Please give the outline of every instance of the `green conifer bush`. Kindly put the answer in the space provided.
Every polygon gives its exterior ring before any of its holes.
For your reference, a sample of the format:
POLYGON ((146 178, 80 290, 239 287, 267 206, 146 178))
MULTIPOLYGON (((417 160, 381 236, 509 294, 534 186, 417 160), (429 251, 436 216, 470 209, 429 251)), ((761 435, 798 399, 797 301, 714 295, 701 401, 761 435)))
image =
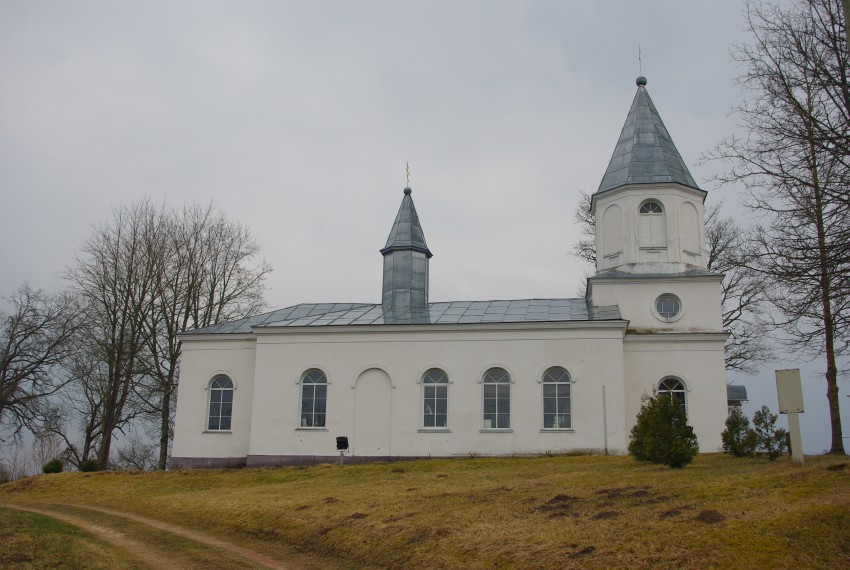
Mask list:
POLYGON ((727 418, 725 424, 726 428, 722 433, 722 450, 726 453, 738 457, 753 457, 758 446, 759 442, 758 434, 751 428, 749 419, 739 408, 734 408, 727 418))
POLYGON ((774 460, 787 450, 787 430, 775 427, 779 415, 771 413, 767 406, 763 406, 760 410, 756 411, 753 418, 753 422, 754 430, 757 435, 760 450, 764 451, 770 460, 774 460))
POLYGON ((58 458, 54 458, 43 465, 42 470, 44 474, 59 473, 63 471, 64 466, 62 460, 58 458))
POLYGON ((628 447, 630 454, 638 460, 661 464, 676 468, 680 468, 691 462, 698 452, 698 442, 692 428, 688 426, 685 412, 679 402, 668 395, 654 397, 644 396, 636 424, 631 431, 631 440, 628 447))

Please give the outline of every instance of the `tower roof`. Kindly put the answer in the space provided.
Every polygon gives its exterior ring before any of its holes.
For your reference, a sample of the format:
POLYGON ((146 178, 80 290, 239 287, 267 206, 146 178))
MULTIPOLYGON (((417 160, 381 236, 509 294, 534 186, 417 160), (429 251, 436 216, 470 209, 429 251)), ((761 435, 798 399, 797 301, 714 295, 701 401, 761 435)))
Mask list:
POLYGON ((615 149, 597 192, 601 193, 628 184, 642 184, 672 182, 699 189, 672 140, 645 87, 647 82, 645 77, 639 77, 636 81, 638 88, 615 149))
POLYGON ((412 191, 409 187, 404 189, 404 196, 387 241, 385 247, 379 251, 383 254, 398 250, 409 250, 418 251, 426 254, 428 258, 433 257, 425 241, 424 235, 411 195, 412 191))

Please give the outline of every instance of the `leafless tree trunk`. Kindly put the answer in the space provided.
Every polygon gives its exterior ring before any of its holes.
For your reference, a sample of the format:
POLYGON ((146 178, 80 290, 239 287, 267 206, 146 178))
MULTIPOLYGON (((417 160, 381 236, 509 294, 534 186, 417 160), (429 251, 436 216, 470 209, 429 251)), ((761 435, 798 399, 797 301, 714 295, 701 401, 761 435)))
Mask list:
POLYGON ((847 45, 850 46, 850 0, 842 0, 842 4, 846 35, 847 45))
POLYGON ((82 330, 81 340, 92 363, 97 363, 80 380, 86 384, 86 391, 97 396, 91 400, 94 408, 87 411, 92 415, 88 419, 92 439, 99 436, 96 458, 101 469, 107 468, 114 432, 133 415, 134 389, 142 372, 146 336, 145 318, 152 306, 157 268, 163 261, 157 257, 159 237, 156 230, 164 212, 147 202, 116 208, 110 221, 95 228, 94 234, 84 245, 67 277, 81 299, 86 313, 86 325, 82 330))
POLYGON ((837 356, 848 349, 848 317, 850 310, 847 280, 850 275, 850 204, 847 187, 850 171, 848 72, 843 12, 839 0, 811 0, 786 6, 748 5, 748 24, 753 42, 736 47, 732 53, 745 69, 738 80, 747 99, 735 110, 746 135, 723 140, 709 157, 726 161, 732 168, 717 179, 722 183, 742 182, 747 190, 746 206, 768 219, 751 236, 758 253, 750 267, 760 272, 767 284, 770 301, 781 313, 774 315, 774 324, 784 332, 789 343, 800 352, 825 359, 832 439, 831 453, 844 454, 837 386, 837 356))

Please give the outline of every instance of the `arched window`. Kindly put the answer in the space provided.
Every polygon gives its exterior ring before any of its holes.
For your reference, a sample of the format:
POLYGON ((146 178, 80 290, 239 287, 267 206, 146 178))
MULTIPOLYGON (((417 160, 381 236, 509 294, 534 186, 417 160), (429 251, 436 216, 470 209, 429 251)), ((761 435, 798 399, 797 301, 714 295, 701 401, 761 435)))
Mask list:
POLYGON ((325 373, 317 369, 310 369, 304 373, 301 379, 301 404, 300 427, 307 428, 324 428, 326 420, 327 380, 325 373))
POLYGON ((423 390, 423 427, 428 428, 447 428, 447 411, 448 377, 444 371, 436 368, 427 370, 422 378, 423 390))
POLYGON ((210 384, 209 393, 209 401, 207 429, 213 431, 226 431, 231 429, 233 394, 233 383, 231 379, 225 375, 220 375, 213 378, 210 384))
POLYGON ((571 380, 568 371, 561 367, 551 367, 544 372, 543 379, 543 391, 544 429, 571 429, 571 380))
POLYGON ((665 247, 666 243, 664 221, 664 213, 661 204, 655 200, 649 200, 640 205, 639 212, 639 225, 640 247, 665 247))
POLYGON ((502 368, 491 368, 483 376, 483 394, 484 402, 483 425, 484 429, 510 429, 510 374, 502 368))
POLYGON ((670 397, 674 401, 679 403, 683 411, 687 414, 686 401, 686 390, 682 381, 674 377, 666 377, 659 382, 657 392, 658 396, 670 397))

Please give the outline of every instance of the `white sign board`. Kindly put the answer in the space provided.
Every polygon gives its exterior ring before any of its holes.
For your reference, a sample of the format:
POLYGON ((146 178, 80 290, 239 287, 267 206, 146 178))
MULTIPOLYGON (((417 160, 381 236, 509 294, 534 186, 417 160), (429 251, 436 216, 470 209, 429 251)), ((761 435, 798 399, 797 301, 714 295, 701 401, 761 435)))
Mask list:
POLYGON ((804 408, 800 373, 800 369, 775 370, 779 405, 779 412, 783 414, 804 412, 804 408))

